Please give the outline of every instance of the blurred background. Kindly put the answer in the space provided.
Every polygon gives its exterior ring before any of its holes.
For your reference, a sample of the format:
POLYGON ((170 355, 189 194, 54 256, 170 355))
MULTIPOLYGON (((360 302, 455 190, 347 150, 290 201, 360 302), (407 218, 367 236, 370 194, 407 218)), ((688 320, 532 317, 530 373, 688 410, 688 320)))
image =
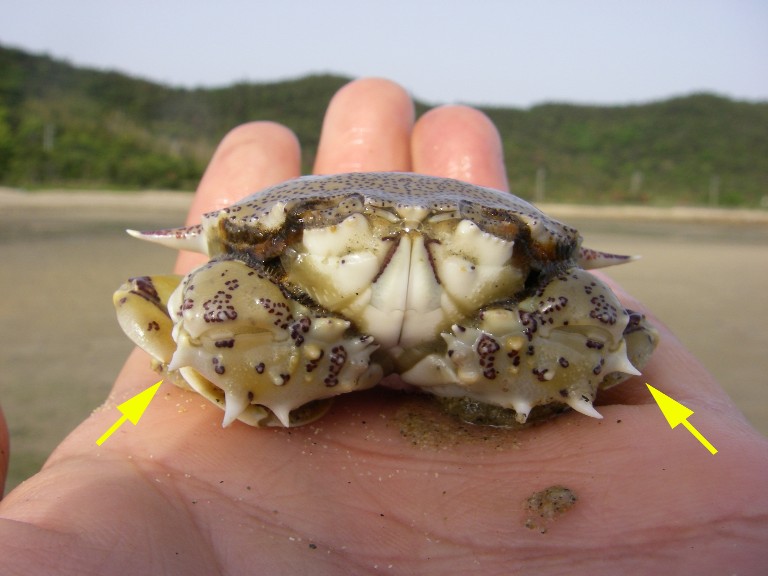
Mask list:
POLYGON ((5 272, 0 287, 0 397, 13 438, 9 489, 37 470, 55 445, 104 398, 131 346, 114 321, 110 294, 127 276, 168 271, 175 255, 125 238, 123 228, 154 228, 182 223, 189 198, 216 144, 229 129, 251 119, 275 120, 292 128, 301 138, 305 172, 313 162, 324 110, 333 93, 352 78, 375 75, 398 81, 415 96, 418 114, 435 105, 461 102, 481 107, 501 130, 511 190, 579 228, 593 247, 645 255, 642 261, 610 272, 629 290, 650 306, 707 365, 758 429, 768 434, 768 298, 768 33, 768 3, 756 0, 698 0, 626 2, 412 1, 251 2, 232 0, 195 4, 180 1, 113 3, 4 0, 0 27, 0 253, 5 272))

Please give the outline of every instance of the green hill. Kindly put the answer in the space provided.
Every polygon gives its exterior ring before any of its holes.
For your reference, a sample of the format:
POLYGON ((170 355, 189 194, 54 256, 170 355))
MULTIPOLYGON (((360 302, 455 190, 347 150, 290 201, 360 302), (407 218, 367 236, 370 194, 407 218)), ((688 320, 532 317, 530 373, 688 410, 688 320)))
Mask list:
MULTIPOLYGON (((306 171, 312 165, 325 107, 335 91, 349 79, 337 76, 321 75, 268 84, 238 84, 223 88, 187 89, 169 87, 119 74, 75 67, 65 62, 0 46, 0 185, 28 187, 93 187, 193 189, 218 141, 231 127, 249 120, 262 119, 280 122, 295 130, 302 143, 306 171)), ((660 204, 707 204, 712 198, 724 205, 757 206, 768 193, 768 103, 738 102, 706 93, 643 105, 606 107, 547 104, 528 109, 484 108, 502 132, 511 188, 522 197, 575 202, 626 202, 660 204)), ((419 112, 426 110, 425 104, 416 105, 419 112)))

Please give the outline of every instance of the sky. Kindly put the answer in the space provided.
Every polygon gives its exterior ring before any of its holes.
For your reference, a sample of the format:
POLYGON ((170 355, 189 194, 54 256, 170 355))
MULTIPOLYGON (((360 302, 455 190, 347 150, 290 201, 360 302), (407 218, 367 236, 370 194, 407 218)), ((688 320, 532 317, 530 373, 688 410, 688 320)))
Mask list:
POLYGON ((764 0, 323 0, 218 0, 211 2, 188 0, 0 0, 0 44, 64 59, 78 65, 118 71, 179 87, 223 86, 242 81, 264 82, 328 72, 354 77, 383 76, 399 82, 416 97, 430 104, 461 103, 524 107, 551 101, 587 104, 617 104, 640 103, 703 91, 745 100, 768 100, 768 1, 764 0))

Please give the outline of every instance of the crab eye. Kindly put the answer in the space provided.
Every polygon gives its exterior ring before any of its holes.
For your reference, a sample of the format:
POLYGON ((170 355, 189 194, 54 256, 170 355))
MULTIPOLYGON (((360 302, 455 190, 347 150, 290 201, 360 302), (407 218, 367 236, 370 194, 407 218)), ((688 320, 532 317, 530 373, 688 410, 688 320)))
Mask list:
POLYGON ((480 229, 501 239, 509 241, 513 241, 522 234, 527 234, 527 225, 521 218, 507 210, 503 211, 495 208, 483 206, 471 202, 463 201, 459 203, 459 212, 463 220, 469 220, 477 224, 480 229))
POLYGON ((219 225, 223 246, 227 254, 243 257, 247 256, 259 262, 265 262, 280 255, 288 244, 296 239, 300 232, 295 226, 291 226, 289 221, 278 233, 265 230, 258 226, 245 225, 227 220, 222 220, 219 225))
POLYGON ((351 215, 363 212, 365 203, 362 194, 349 194, 326 198, 315 198, 298 204, 291 209, 287 220, 296 222, 305 228, 320 228, 338 224, 351 215))

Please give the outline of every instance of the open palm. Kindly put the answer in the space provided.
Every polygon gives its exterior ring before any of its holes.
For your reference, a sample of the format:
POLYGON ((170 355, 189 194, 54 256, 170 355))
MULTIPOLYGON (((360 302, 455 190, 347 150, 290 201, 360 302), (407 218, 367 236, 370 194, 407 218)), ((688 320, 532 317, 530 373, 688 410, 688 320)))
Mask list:
MULTIPOLYGON (((490 574, 535 573, 540 574, 757 573, 768 564, 768 500, 764 497, 768 471, 768 441, 752 429, 701 365, 662 327, 662 341, 644 375, 600 396, 601 422, 572 412, 544 425, 517 432, 458 424, 420 398, 380 389, 340 397, 326 416, 314 424, 294 429, 255 429, 237 422, 222 430, 222 412, 197 395, 163 384, 138 427, 124 426, 99 448, 94 442, 117 418, 116 406, 157 381, 144 352, 133 351, 106 402, 59 446, 40 473, 8 495, 0 507, 0 564, 10 573, 112 574, 463 574, 474 571, 490 574), (643 382, 647 381, 696 410, 695 424, 720 451, 714 457, 682 429, 670 431, 643 382), (554 518, 541 518, 525 507, 527 497, 550 486, 566 486, 578 497, 571 509, 554 518)), ((498 134, 485 116, 472 109, 454 106, 432 110, 414 124, 412 102, 400 87, 383 80, 361 80, 342 88, 329 107, 314 169, 318 173, 382 170, 415 171, 505 189, 506 183, 498 134)), ((299 146, 290 131, 272 123, 252 123, 233 130, 221 143, 201 183, 188 221, 195 224, 202 212, 220 208, 257 189, 300 175, 299 146)), ((177 271, 183 272, 200 263, 200 255, 180 254, 177 271)), ((629 308, 643 307, 615 288, 629 308)))

